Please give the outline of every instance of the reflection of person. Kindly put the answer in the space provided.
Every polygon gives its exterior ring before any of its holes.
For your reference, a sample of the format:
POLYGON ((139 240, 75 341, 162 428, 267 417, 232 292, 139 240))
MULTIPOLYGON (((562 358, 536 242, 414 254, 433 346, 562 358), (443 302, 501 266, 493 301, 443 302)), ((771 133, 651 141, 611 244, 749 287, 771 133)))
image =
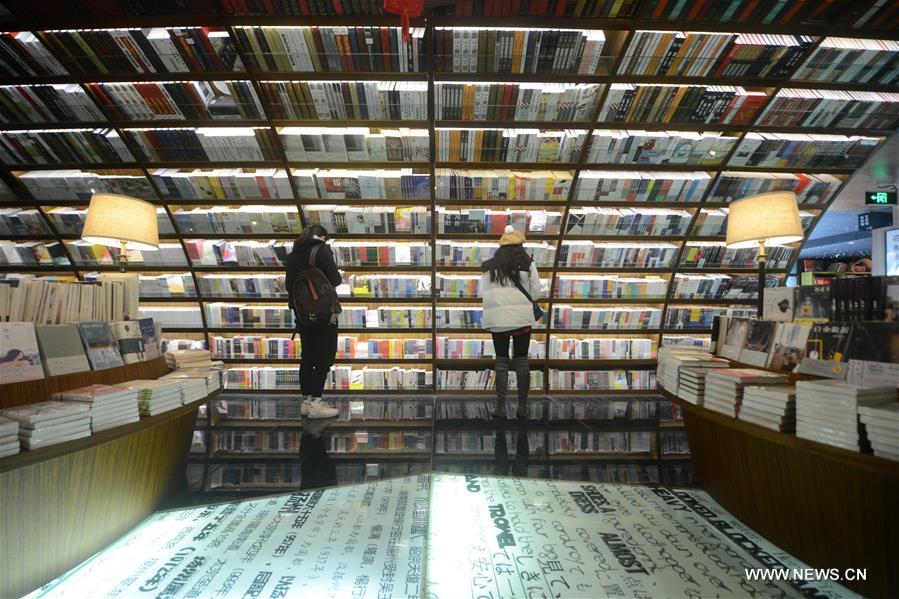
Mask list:
POLYGON ((328 419, 307 420, 303 424, 303 431, 300 442, 299 457, 301 473, 301 490, 337 485, 336 464, 327 454, 325 441, 322 436, 322 432, 332 420, 328 419))
POLYGON ((12 367, 16 367, 29 362, 24 352, 17 349, 12 349, 7 352, 5 356, 0 357, 0 368, 12 367))
POLYGON ((511 362, 515 367, 518 397, 517 417, 524 420, 527 416, 527 402, 530 383, 530 373, 528 355, 532 327, 535 323, 534 312, 532 300, 540 297, 541 290, 539 274, 533 259, 524 249, 525 236, 508 225, 501 239, 499 248, 492 258, 482 264, 482 274, 479 285, 479 293, 483 299, 482 326, 491 332, 496 355, 496 389, 497 395, 496 416, 503 420, 506 416, 506 397, 510 364, 509 345, 511 340, 513 347, 513 356, 511 362))

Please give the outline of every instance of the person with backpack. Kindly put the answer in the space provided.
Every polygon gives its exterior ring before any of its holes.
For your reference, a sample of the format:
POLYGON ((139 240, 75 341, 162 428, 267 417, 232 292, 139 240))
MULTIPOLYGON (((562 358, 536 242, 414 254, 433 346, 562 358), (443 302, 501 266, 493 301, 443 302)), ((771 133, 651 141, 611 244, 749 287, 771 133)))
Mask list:
POLYGON ((525 236, 508 224, 499 242, 500 246, 493 257, 483 263, 479 289, 483 302, 482 326, 492 334, 496 357, 495 365, 497 402, 495 417, 500 420, 506 419, 506 399, 510 366, 516 372, 518 400, 517 417, 521 421, 527 418, 527 402, 530 383, 530 372, 528 355, 532 326, 543 316, 543 310, 533 301, 541 296, 540 277, 533 259, 523 247, 525 236), (512 358, 509 352, 510 340, 512 345, 512 358))
POLYGON ((341 310, 335 287, 341 284, 342 276, 337 268, 333 252, 327 244, 328 233, 321 225, 307 226, 296 241, 286 261, 286 285, 289 305, 293 311, 301 341, 300 385, 302 397, 301 415, 310 418, 330 418, 338 415, 338 410, 327 405, 322 399, 323 389, 336 355, 338 334, 337 318, 341 310))

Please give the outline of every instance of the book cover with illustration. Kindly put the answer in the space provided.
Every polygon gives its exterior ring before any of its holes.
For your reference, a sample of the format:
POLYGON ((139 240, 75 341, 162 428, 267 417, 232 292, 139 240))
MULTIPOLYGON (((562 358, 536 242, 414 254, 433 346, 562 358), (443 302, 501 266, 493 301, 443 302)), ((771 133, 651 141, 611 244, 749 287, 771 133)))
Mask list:
POLYGON ((0 323, 0 384, 39 379, 45 378, 38 344, 33 323, 13 322, 0 323))
POLYGON ((120 366, 124 363, 118 349, 117 344, 109 324, 105 322, 89 322, 78 322, 77 326, 87 355, 93 369, 97 370, 120 366))

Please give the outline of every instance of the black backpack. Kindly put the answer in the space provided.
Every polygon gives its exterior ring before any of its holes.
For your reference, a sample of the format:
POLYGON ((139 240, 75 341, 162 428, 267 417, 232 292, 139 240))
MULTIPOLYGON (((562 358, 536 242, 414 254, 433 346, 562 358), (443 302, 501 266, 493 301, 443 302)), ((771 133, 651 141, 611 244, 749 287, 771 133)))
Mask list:
POLYGON ((341 308, 335 288, 322 271, 315 265, 317 253, 321 245, 317 245, 311 249, 307 266, 299 272, 293 284, 291 307, 294 311, 297 327, 306 327, 330 322, 333 315, 341 312, 341 308))

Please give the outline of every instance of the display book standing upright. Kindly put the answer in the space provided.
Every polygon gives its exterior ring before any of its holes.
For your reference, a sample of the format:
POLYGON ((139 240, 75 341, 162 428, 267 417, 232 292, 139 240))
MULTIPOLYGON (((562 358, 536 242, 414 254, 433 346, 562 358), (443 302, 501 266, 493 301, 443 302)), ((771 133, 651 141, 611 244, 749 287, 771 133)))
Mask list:
MULTIPOLYGON (((626 434, 575 439, 581 425, 532 439, 531 448, 548 447, 549 458, 535 461, 542 474, 646 478, 638 466, 665 466, 655 424, 621 420, 651 413, 655 348, 662 342, 705 343, 713 316, 733 305, 752 304, 754 253, 723 250, 726 202, 753 193, 785 188, 797 192, 810 230, 844 178, 896 123, 893 98, 814 98, 801 90, 889 93, 895 74, 876 62, 895 50, 887 29, 839 29, 826 24, 798 26, 783 14, 768 27, 778 35, 759 38, 745 19, 716 23, 682 20, 659 3, 644 2, 602 20, 554 18, 558 30, 526 30, 547 25, 545 17, 463 19, 435 15, 413 26, 411 46, 403 53, 393 17, 345 17, 340 25, 310 16, 311 29, 263 28, 255 15, 178 16, 204 29, 159 27, 122 33, 78 32, 86 24, 72 17, 57 30, 1 37, 11 81, 33 86, 64 79, 67 89, 40 89, 40 115, 20 101, 4 111, 10 124, 0 136, 6 158, 2 178, 10 187, 10 245, 4 244, 5 270, 85 275, 112 268, 115 250, 77 242, 90 190, 106 190, 148 198, 159 204, 163 248, 131 257, 132 270, 143 274, 143 312, 164 322, 169 336, 205 342, 229 363, 228 394, 209 407, 198 437, 207 484, 294 483, 293 452, 299 430, 284 396, 291 381, 280 356, 293 357, 279 265, 301 225, 323 222, 337 240, 334 249, 346 279, 341 347, 334 382, 347 397, 401 382, 422 384, 417 391, 385 393, 385 398, 340 407, 368 417, 334 427, 333 448, 349 459, 346 477, 373 472, 365 463, 463 461, 447 448, 484 449, 492 442, 475 431, 493 426, 455 418, 483 413, 474 402, 463 412, 449 398, 490 399, 489 360, 476 358, 490 339, 477 329, 476 268, 508 220, 525 231, 548 287, 547 321, 535 330, 531 378, 556 401, 564 394, 595 408, 597 431, 626 434), (842 82, 813 66, 844 51, 829 33, 879 42, 842 82), (232 346, 239 335, 257 335, 252 351, 232 346), (423 395, 417 409, 397 401, 423 395), (90 124, 101 131, 58 131, 90 124), (87 39, 105 51, 89 57, 87 39), (639 468, 602 468, 632 460, 639 468)), ((788 272, 797 252, 781 249, 772 284, 788 272)), ((560 401, 540 418, 584 417, 560 401)), ((22 21, 9 31, 27 31, 41 25, 22 21)), ((134 25, 122 16, 115 27, 134 25)))

